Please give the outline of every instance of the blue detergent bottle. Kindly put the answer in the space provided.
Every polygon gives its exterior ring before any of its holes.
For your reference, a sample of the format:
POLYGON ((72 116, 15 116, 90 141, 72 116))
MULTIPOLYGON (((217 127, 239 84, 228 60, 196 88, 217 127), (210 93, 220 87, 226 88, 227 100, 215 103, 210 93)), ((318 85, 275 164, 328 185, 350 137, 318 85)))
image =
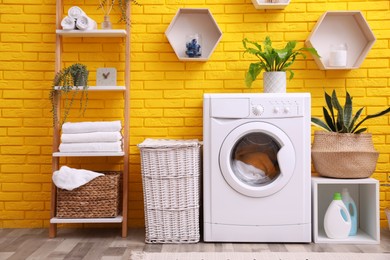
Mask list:
POLYGON ((342 200, 348 210, 349 213, 351 218, 351 229, 349 235, 350 236, 355 236, 357 233, 357 225, 358 221, 356 204, 350 195, 347 188, 343 188, 341 193, 342 197, 342 200))

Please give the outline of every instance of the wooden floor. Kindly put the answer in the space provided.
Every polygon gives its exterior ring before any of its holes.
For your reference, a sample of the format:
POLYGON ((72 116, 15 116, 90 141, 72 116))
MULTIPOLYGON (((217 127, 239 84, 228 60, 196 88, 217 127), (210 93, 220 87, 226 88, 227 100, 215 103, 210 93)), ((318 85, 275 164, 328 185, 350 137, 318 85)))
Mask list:
POLYGON ((282 244, 274 243, 270 244, 258 243, 205 243, 201 242, 196 244, 144 244, 144 229, 130 229, 129 234, 127 238, 121 238, 119 229, 102 228, 98 229, 59 229, 57 238, 51 239, 48 238, 48 229, 0 229, 0 260, 17 260, 34 259, 38 260, 51 259, 69 259, 74 260, 81 259, 94 260, 101 259, 106 260, 129 259, 131 251, 161 252, 197 252, 213 251, 254 252, 262 251, 281 252, 289 251, 298 252, 350 252, 373 253, 390 253, 390 230, 381 230, 381 243, 378 245, 345 245, 323 244, 282 244))

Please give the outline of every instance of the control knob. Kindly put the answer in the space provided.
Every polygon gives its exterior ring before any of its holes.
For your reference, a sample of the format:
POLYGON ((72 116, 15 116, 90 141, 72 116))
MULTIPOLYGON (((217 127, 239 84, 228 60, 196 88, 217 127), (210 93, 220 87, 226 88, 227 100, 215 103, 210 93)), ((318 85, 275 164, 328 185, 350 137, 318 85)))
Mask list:
POLYGON ((252 111, 254 115, 258 116, 262 114, 264 112, 264 108, 260 105, 255 105, 257 106, 252 107, 252 111))

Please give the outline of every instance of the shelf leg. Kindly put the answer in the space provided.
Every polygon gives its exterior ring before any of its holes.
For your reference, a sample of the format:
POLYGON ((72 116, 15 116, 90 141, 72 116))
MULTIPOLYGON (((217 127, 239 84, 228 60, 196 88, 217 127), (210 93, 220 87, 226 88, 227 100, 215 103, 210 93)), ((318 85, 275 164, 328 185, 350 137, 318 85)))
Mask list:
POLYGON ((57 234, 57 224, 50 223, 49 232, 49 238, 55 238, 57 234))

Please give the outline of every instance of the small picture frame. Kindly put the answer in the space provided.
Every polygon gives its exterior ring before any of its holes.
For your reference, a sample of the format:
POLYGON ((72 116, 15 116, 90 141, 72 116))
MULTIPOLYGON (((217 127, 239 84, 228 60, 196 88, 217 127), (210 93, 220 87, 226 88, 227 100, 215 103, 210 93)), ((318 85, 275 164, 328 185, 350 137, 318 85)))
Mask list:
POLYGON ((96 74, 96 85, 99 86, 116 86, 117 84, 117 72, 116 68, 98 68, 96 74))

